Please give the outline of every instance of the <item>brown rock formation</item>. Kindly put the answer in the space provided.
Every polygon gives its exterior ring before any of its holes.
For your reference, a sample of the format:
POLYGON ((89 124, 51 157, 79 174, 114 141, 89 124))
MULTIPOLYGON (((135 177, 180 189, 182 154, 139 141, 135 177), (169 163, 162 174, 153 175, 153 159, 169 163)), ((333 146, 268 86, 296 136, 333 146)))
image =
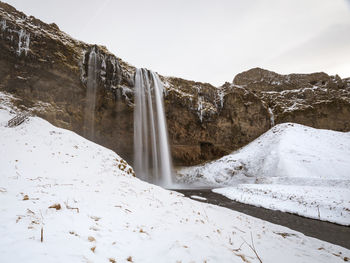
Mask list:
POLYGON ((167 78, 166 80, 169 85, 168 90, 168 94, 165 101, 169 132, 172 149, 173 157, 176 163, 190 165, 213 159, 226 154, 246 144, 268 129, 270 126, 267 109, 260 99, 250 92, 246 90, 232 85, 228 83, 219 88, 216 88, 208 84, 193 82, 175 78, 167 78))
POLYGON ((241 86, 253 92, 263 101, 268 105, 274 114, 275 123, 293 122, 317 128, 331 129, 339 131, 350 131, 350 83, 349 79, 341 79, 338 75, 334 76, 330 76, 325 73, 297 74, 282 75, 259 68, 255 68, 239 74, 234 78, 233 83, 241 86))
MULTIPOLYGON (((86 100, 88 65, 90 53, 93 49, 97 54, 97 71, 98 81, 94 141, 115 151, 128 161, 132 161, 133 152, 133 88, 135 68, 110 53, 105 47, 87 44, 73 39, 62 31, 54 24, 48 25, 33 17, 28 17, 7 4, 0 2, 0 91, 11 93, 18 99, 13 102, 20 108, 29 110, 57 126, 69 129, 83 135, 84 131, 84 111, 86 100)), ((172 155, 176 165, 192 165, 219 157, 246 144, 266 131, 271 126, 269 106, 274 113, 276 123, 288 121, 297 122, 315 127, 328 128, 339 130, 349 130, 349 80, 342 80, 338 77, 331 77, 324 73, 280 75, 276 73, 260 69, 253 69, 236 76, 233 84, 227 83, 217 88, 209 84, 185 80, 177 78, 160 76, 165 85, 165 105, 172 155)))
POLYGON ((107 51, 104 47, 91 45, 75 40, 59 30, 55 24, 48 25, 32 17, 28 17, 7 4, 0 2, 0 91, 5 91, 13 94, 19 99, 14 102, 21 108, 28 109, 35 114, 46 119, 57 126, 69 129, 83 135, 84 129, 84 110, 86 98, 86 83, 88 58, 91 50, 96 48, 98 56, 99 86, 97 90, 96 119, 95 124, 96 135, 94 140, 98 143, 113 149, 120 153, 128 159, 132 159, 132 122, 133 111, 132 106, 132 92, 129 87, 133 86, 133 68, 107 51))

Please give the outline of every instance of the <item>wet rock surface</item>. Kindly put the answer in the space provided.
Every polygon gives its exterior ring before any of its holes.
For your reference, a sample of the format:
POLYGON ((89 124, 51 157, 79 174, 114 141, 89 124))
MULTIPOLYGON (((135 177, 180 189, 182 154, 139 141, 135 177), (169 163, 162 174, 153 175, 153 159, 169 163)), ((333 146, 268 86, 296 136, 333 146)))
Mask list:
MULTIPOLYGON (((0 91, 8 92, 15 96, 15 105, 21 109, 30 111, 57 126, 71 130, 84 136, 84 115, 86 104, 89 55, 93 50, 97 55, 97 84, 94 129, 94 141, 115 151, 132 164, 133 156, 134 67, 112 54, 103 46, 91 45, 74 39, 60 30, 56 24, 47 24, 33 17, 29 17, 7 4, 0 2, 0 91)), ((171 77, 159 76, 165 85, 164 100, 171 151, 175 165, 193 165, 220 157, 245 145, 266 131, 273 125, 271 112, 275 123, 295 122, 318 128, 325 128, 343 131, 350 131, 350 80, 329 76, 324 73, 280 75, 276 73, 260 69, 253 69, 237 75, 232 83, 226 83, 218 88, 208 84, 171 77)))

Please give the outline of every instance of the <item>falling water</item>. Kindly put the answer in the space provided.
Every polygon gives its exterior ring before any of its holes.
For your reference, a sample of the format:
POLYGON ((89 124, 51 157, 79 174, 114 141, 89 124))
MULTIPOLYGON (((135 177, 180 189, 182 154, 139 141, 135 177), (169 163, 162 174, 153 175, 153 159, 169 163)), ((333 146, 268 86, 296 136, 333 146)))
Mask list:
POLYGON ((271 127, 275 126, 275 121, 273 112, 271 108, 269 106, 268 110, 270 117, 270 123, 271 127))
POLYGON ((163 101, 163 86, 157 74, 143 69, 137 69, 135 75, 135 99, 134 122, 134 166, 137 176, 147 181, 167 187, 172 186, 172 165, 169 148, 167 129, 163 101))
POLYGON ((90 52, 88 64, 87 88, 87 93, 85 110, 84 121, 84 128, 85 126, 84 135, 85 137, 91 140, 94 138, 94 129, 95 111, 96 101, 97 79, 97 56, 94 49, 90 52))

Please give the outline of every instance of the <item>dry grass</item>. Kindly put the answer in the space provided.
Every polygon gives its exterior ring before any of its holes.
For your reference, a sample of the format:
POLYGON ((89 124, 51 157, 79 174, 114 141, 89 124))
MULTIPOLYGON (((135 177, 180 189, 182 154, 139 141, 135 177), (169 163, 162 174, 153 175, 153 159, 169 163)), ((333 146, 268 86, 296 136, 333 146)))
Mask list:
POLYGON ((282 232, 272 232, 283 237, 284 238, 293 236, 297 236, 295 234, 282 232))
POLYGON ((59 204, 54 204, 50 206, 49 207, 49 208, 53 208, 57 210, 60 210, 61 209, 61 205, 58 203, 59 204))
POLYGON ((240 257, 241 258, 243 262, 250 263, 250 261, 244 256, 246 255, 240 254, 236 254, 235 252, 235 255, 240 257))
POLYGON ((65 202, 65 204, 66 208, 72 210, 76 210, 77 212, 78 214, 79 212, 79 208, 77 208, 69 206, 67 202, 65 202))
POLYGON ((93 242, 97 240, 93 237, 91 235, 90 237, 89 235, 88 240, 89 242, 93 242))

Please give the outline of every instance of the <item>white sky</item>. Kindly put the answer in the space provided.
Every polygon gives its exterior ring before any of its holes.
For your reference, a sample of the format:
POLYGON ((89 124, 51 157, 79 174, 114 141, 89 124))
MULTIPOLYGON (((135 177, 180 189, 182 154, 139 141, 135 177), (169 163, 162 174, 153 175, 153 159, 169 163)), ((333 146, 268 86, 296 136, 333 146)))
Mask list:
POLYGON ((61 29, 75 38, 86 42, 105 45, 114 54, 137 67, 146 67, 156 71, 163 75, 175 76, 220 85, 227 81, 231 82, 235 74, 254 67, 261 67, 281 73, 304 73, 322 71, 332 74, 338 73, 341 77, 350 77, 350 0, 174 0, 45 0, 3 0, 28 15, 32 15, 48 23, 55 22, 61 29))

